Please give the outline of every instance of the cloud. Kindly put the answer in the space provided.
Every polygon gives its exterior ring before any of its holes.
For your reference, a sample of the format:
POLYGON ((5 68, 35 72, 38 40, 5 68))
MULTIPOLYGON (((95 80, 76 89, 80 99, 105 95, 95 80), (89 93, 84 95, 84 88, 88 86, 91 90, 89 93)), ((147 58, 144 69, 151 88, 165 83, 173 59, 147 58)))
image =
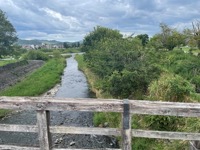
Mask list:
POLYGON ((46 14, 51 18, 51 22, 54 18, 55 20, 55 22, 63 23, 63 25, 67 25, 69 29, 79 29, 79 28, 81 25, 77 18, 76 18, 72 16, 65 16, 60 13, 55 11, 48 8, 42 8, 41 10, 45 12, 46 12, 46 14))
POLYGON ((159 27, 159 23, 163 22, 173 27, 181 28, 190 27, 191 26, 191 22, 200 17, 200 1, 196 0, 188 1, 190 0, 118 0, 44 0, 27 0, 29 1, 21 0, 0 0, 0 9, 6 12, 8 18, 15 27, 20 38, 27 39, 51 39, 63 41, 73 41, 82 40, 89 31, 92 31, 95 26, 100 25, 119 30, 124 33, 131 33, 142 34, 146 33, 151 36, 160 31, 159 27))

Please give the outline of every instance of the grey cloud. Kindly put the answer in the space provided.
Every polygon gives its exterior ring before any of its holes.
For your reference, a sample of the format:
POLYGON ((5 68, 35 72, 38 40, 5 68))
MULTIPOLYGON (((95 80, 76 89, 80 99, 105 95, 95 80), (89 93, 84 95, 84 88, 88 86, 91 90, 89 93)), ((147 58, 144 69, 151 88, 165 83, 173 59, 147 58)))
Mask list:
POLYGON ((194 19, 198 19, 200 16, 200 2, 197 0, 188 1, 190 0, 72 0, 23 0, 0 0, 0 8, 7 13, 8 18, 13 24, 17 30, 19 38, 25 38, 29 39, 33 38, 44 39, 52 39, 64 41, 73 41, 80 40, 97 25, 105 26, 111 28, 117 29, 125 33, 146 33, 152 35, 159 32, 159 23, 163 22, 168 24, 171 26, 187 27, 194 19))

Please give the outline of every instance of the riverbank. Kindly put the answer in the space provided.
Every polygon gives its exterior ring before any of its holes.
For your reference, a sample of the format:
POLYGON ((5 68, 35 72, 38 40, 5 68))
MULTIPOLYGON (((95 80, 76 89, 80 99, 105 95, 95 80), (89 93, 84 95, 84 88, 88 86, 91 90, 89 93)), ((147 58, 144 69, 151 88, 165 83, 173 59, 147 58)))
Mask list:
MULTIPOLYGON (((188 147, 188 143, 185 141, 180 141, 166 140, 158 139, 138 138, 134 138, 133 142, 132 143, 132 149, 155 149, 159 150, 184 149, 188 147)), ((86 64, 83 59, 83 56, 76 56, 76 59, 79 63, 79 69, 83 71, 87 77, 92 91, 94 92, 98 91, 99 92, 95 95, 98 97, 100 96, 102 98, 108 98, 110 95, 106 93, 106 94, 99 88, 98 87, 98 83, 100 83, 99 79, 87 68, 86 64)), ((121 118, 120 114, 114 113, 95 113, 93 119, 95 126, 102 126, 105 122, 109 124, 109 127, 114 128, 119 128, 120 122, 120 118, 121 118)), ((132 124, 132 128, 137 129, 146 129, 146 127, 144 123, 144 117, 148 117, 150 116, 134 115, 132 120, 133 120, 132 124)), ((195 123, 198 121, 194 122, 193 120, 193 123, 195 123)))
MULTIPOLYGON (((37 96, 41 95, 46 92, 46 95, 50 96, 56 93, 56 91, 59 85, 56 84, 60 83, 61 77, 61 76, 66 65, 66 63, 65 58, 61 58, 57 59, 52 59, 46 62, 44 65, 27 76, 21 81, 14 85, 5 89, 6 90, 0 91, 0 96, 37 96), (46 91, 51 90, 48 92, 46 91)), ((10 111, 1 109, 0 112, 0 118, 3 117, 9 113, 10 113, 10 111)))
MULTIPOLYGON (((112 96, 108 93, 103 92, 99 87, 98 87, 101 81, 94 73, 90 71, 90 70, 86 65, 86 64, 83 59, 83 55, 76 55, 75 59, 77 60, 79 69, 82 71, 83 71, 87 78, 89 85, 90 90, 94 93, 97 98, 112 98, 112 96)), ((120 122, 121 122, 120 118, 120 114, 118 113, 106 113, 100 112, 102 113, 97 112, 99 113, 94 113, 93 122, 95 126, 104 126, 104 124, 107 124, 111 127, 116 128, 120 126, 120 122)))
POLYGON ((24 61, 20 61, 13 63, 8 64, 0 67, 0 91, 1 91, 19 82, 23 79, 29 74, 40 67, 44 64, 44 61, 40 60, 32 60, 26 61, 28 60, 22 60, 24 61))
POLYGON ((87 68, 86 64, 83 59, 83 55, 76 55, 75 58, 78 63, 78 69, 82 71, 86 76, 87 80, 89 84, 89 90, 93 92, 94 93, 96 97, 101 98, 103 98, 103 96, 101 92, 101 90, 96 87, 96 83, 98 83, 99 78, 87 68))

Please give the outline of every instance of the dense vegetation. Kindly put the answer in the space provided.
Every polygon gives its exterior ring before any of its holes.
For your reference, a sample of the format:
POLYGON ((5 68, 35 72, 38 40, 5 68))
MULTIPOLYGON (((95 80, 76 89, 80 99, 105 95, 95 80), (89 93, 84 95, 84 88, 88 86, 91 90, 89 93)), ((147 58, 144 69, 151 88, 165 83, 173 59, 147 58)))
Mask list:
MULTIPOLYGON (((83 42, 82 50, 86 52, 83 59, 79 57, 77 59, 83 63, 81 67, 93 78, 91 86, 94 92, 98 91, 98 97, 100 92, 103 97, 138 99, 160 100, 164 101, 185 102, 192 102, 200 100, 199 90, 200 88, 200 64, 199 55, 194 55, 193 50, 198 51, 198 43, 188 30, 179 33, 176 29, 172 29, 165 24, 161 24, 161 33, 155 35, 149 40, 149 36, 145 34, 134 37, 123 38, 119 31, 101 27, 97 27, 90 33, 86 36, 83 42), (188 47, 188 54, 183 51, 184 47, 188 47)), ((189 130, 195 128, 191 122, 194 122, 194 119, 185 119, 174 117, 150 116, 142 116, 134 116, 134 121, 133 128, 144 128, 160 130, 189 130)), ((177 149, 184 148, 187 142, 167 142, 163 140, 151 140, 138 138, 134 140, 133 148, 152 149, 177 149), (151 144, 155 142, 158 144, 151 144)), ((107 114, 97 113, 94 118, 95 124, 98 125, 108 121, 111 126, 117 126, 119 120, 116 114, 107 114)))

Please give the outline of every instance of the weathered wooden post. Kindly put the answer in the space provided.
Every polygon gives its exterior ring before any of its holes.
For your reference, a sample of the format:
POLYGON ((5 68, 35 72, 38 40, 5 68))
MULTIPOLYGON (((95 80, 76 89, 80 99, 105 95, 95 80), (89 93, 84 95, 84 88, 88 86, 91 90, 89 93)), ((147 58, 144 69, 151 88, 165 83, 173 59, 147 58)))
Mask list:
POLYGON ((200 142, 198 141, 190 141, 189 144, 189 150, 199 150, 200 146, 200 142))
POLYGON ((42 110, 38 110, 37 113, 37 119, 38 131, 38 135, 40 147, 41 150, 50 150, 52 145, 51 137, 49 129, 50 121, 50 112, 48 111, 42 110))
POLYGON ((131 142, 132 138, 131 127, 131 118, 130 109, 129 100, 124 100, 123 102, 123 106, 122 121, 122 149, 125 150, 131 150, 131 142))

